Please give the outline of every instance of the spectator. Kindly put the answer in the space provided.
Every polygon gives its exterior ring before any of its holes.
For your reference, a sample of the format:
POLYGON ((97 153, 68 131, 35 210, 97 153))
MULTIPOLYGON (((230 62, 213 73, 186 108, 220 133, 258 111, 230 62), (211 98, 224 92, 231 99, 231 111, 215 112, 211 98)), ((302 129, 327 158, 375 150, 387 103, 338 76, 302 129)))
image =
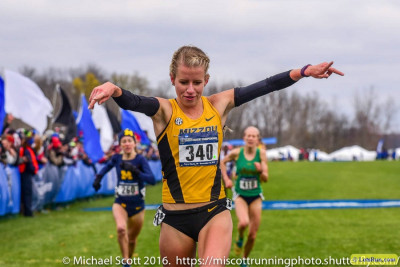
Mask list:
POLYGON ((83 143, 82 144, 82 139, 77 139, 76 143, 76 147, 78 152, 78 158, 86 165, 92 167, 95 173, 96 174, 97 174, 97 170, 95 165, 89 157, 84 150, 83 143))
POLYGON ((64 155, 64 163, 67 165, 76 165, 76 164, 79 159, 79 149, 77 146, 75 141, 72 141, 65 145, 64 144, 66 152, 64 155))
POLYGON ((1 140, 1 151, 2 149, 1 157, 3 164, 14 165, 16 164, 18 159, 18 155, 17 151, 14 147, 14 137, 11 135, 5 135, 7 136, 3 136, 1 140))
POLYGON ((45 149, 44 149, 42 137, 38 134, 35 133, 33 139, 33 143, 32 148, 37 156, 37 160, 40 166, 40 168, 48 162, 47 158, 45 156, 45 149))
POLYGON ((25 135, 22 139, 22 145, 19 150, 20 163, 19 166, 19 171, 21 175, 21 195, 22 211, 25 216, 33 217, 32 204, 32 191, 33 177, 37 172, 39 168, 35 153, 31 147, 33 135, 32 131, 25 131, 25 135))
POLYGON ((11 113, 7 113, 9 114, 6 114, 6 116, 4 120, 2 134, 6 133, 9 129, 10 124, 11 124, 14 119, 13 115, 11 113))
POLYGON ((52 136, 51 138, 51 142, 48 147, 47 149, 48 153, 48 158, 50 163, 54 165, 59 167, 63 165, 64 163, 64 149, 60 140, 58 136, 52 136))

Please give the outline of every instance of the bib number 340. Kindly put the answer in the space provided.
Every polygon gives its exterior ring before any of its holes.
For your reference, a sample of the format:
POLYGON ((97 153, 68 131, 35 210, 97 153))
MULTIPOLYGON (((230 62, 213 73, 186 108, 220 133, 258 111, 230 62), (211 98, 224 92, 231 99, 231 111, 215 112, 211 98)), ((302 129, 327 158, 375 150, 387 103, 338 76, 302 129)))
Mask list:
POLYGON ((190 166, 209 165, 213 165, 217 163, 217 159, 218 143, 209 143, 207 144, 196 144, 186 145, 180 146, 179 156, 180 160, 180 166, 190 166))
POLYGON ((212 160, 213 154, 213 146, 210 144, 206 144, 204 149, 204 145, 200 145, 197 147, 197 151, 195 153, 195 146, 192 145, 186 146, 187 151, 188 149, 188 154, 189 154, 186 158, 187 161, 193 161, 196 159, 194 158, 199 158, 201 160, 207 159, 208 160, 212 160))

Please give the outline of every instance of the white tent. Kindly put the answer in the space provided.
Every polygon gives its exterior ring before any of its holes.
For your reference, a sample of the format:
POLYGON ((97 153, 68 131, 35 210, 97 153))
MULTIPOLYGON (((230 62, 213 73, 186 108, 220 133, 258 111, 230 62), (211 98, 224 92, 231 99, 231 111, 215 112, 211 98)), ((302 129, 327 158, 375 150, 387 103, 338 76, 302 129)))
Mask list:
POLYGON ((292 146, 288 145, 289 146, 279 147, 280 148, 267 149, 267 152, 266 152, 268 160, 270 161, 275 160, 287 160, 290 158, 294 161, 298 161, 300 150, 292 146))
POLYGON ((329 154, 329 157, 334 161, 371 161, 375 160, 377 155, 375 151, 369 151, 359 146, 354 145, 356 146, 344 147, 342 148, 329 154))
POLYGON ((309 161, 330 161, 331 159, 331 158, 326 152, 316 149, 312 149, 309 154, 309 161))
POLYGON ((398 148, 396 148, 395 151, 395 160, 396 160, 400 159, 400 147, 398 148))
POLYGON ((268 161, 279 160, 280 158, 280 157, 278 149, 274 148, 275 149, 267 149, 266 154, 268 161))

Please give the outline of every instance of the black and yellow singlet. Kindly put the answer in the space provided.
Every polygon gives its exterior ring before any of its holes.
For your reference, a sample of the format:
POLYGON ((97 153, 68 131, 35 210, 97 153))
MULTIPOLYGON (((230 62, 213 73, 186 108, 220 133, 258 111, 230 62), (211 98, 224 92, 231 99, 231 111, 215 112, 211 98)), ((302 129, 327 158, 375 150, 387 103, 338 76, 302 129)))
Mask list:
POLYGON ((172 115, 169 123, 157 139, 162 165, 163 178, 162 199, 162 203, 196 203, 207 202, 216 200, 226 197, 222 184, 221 172, 219 168, 219 155, 223 137, 221 119, 218 112, 211 104, 206 97, 202 96, 203 109, 203 113, 200 118, 193 120, 186 116, 174 98, 169 100, 172 106, 172 115))

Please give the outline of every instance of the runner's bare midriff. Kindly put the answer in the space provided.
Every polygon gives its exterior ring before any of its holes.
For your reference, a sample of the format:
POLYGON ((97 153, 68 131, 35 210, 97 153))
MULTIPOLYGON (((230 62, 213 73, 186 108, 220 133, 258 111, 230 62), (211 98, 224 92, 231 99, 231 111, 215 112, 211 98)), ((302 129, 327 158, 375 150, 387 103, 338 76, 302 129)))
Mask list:
POLYGON ((167 210, 184 210, 196 208, 204 206, 213 202, 203 202, 201 203, 163 203, 163 207, 167 210))

